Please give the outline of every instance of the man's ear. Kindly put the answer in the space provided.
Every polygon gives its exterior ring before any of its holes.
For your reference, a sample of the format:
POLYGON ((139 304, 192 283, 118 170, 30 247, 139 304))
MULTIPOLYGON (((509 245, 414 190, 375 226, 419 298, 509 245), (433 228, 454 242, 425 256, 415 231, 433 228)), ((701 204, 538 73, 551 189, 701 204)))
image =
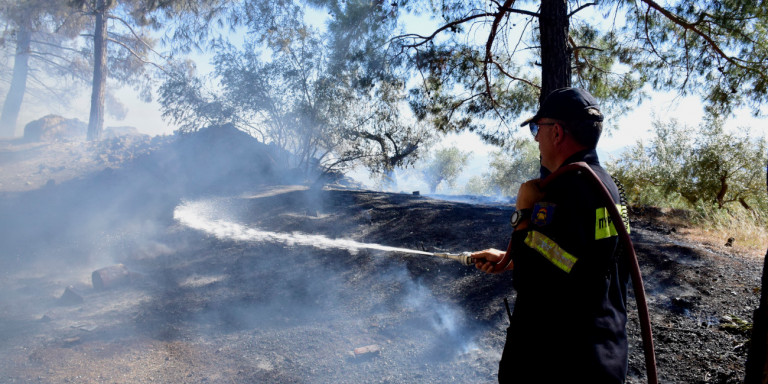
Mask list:
POLYGON ((553 140, 555 144, 560 144, 564 141, 565 137, 565 133, 564 129, 560 123, 555 123, 552 134, 553 136, 553 140))

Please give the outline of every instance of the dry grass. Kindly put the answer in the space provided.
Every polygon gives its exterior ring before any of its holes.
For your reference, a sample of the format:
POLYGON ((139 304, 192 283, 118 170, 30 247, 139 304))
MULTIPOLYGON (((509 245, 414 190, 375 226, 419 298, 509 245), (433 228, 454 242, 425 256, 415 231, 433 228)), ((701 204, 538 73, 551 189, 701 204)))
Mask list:
POLYGON ((765 218, 747 213, 732 215, 725 212, 716 212, 704 214, 695 213, 691 211, 665 208, 658 210, 660 214, 654 215, 654 220, 665 225, 676 229, 676 234, 684 239, 694 243, 702 244, 710 248, 719 250, 724 252, 735 253, 750 257, 761 258, 765 256, 768 245, 768 231, 765 218), (733 239, 730 246, 726 245, 731 237, 733 239))
POLYGON ((678 233, 680 236, 691 242, 700 243, 712 248, 724 251, 733 252, 746 256, 757 258, 761 258, 765 256, 768 245, 768 236, 765 231, 757 232, 750 230, 742 233, 741 229, 727 228, 715 228, 693 227, 681 229, 678 233), (725 245, 730 237, 735 238, 730 247, 725 245))

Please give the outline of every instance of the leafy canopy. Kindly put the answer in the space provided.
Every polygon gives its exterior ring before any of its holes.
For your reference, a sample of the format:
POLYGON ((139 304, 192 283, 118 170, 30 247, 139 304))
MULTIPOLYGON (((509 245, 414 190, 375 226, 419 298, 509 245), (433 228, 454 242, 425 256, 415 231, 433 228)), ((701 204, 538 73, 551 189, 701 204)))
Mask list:
POLYGON ((436 192, 439 187, 444 183, 453 188, 456 180, 469 160, 470 153, 462 151, 455 147, 449 147, 436 150, 428 161, 422 173, 429 187, 431 193, 436 192))
POLYGON ((668 123, 655 122, 654 135, 649 143, 640 142, 626 151, 610 169, 624 184, 631 202, 637 204, 667 205, 677 199, 687 207, 704 207, 727 208, 737 204, 750 211, 758 208, 763 212, 767 206, 765 191, 766 182, 764 170, 767 146, 765 137, 757 138, 725 131, 722 119, 712 119, 696 128, 685 126, 674 120, 668 123))
MULTIPOLYGON (((273 144, 294 156, 286 162, 311 174, 316 168, 326 172, 341 170, 354 164, 364 164, 370 171, 382 173, 411 163, 421 146, 430 140, 431 133, 408 119, 403 103, 404 82, 390 73, 386 60, 377 64, 376 82, 370 69, 363 70, 354 60, 339 60, 339 56, 354 57, 357 51, 370 49, 355 43, 354 38, 344 40, 337 34, 323 33, 305 21, 304 9, 295 2, 271 8, 272 18, 246 24, 245 44, 240 48, 222 40, 215 45, 215 69, 212 80, 219 88, 204 87, 205 81, 192 75, 189 67, 182 67, 160 88, 164 116, 181 127, 182 132, 194 131, 206 126, 230 123, 252 134, 263 142, 273 144)), ((341 19, 356 18, 357 9, 347 7, 341 19)))
POLYGON ((539 152, 536 143, 531 139, 512 138, 506 146, 492 153, 488 172, 472 177, 466 187, 468 193, 485 195, 515 197, 522 183, 538 177, 540 169, 539 152))
POLYGON ((542 67, 554 67, 570 75, 563 84, 586 88, 596 96, 609 116, 616 116, 647 97, 646 90, 672 91, 701 96, 709 114, 728 116, 736 107, 751 107, 756 115, 768 96, 768 42, 761 38, 768 27, 767 3, 732 0, 714 2, 679 0, 660 4, 650 0, 621 0, 602 2, 566 1, 566 18, 554 28, 565 28, 567 32, 564 51, 557 55, 544 56, 553 41, 541 38, 544 28, 556 16, 550 8, 542 5, 558 2, 473 0, 466 1, 403 0, 386 5, 392 14, 404 20, 407 15, 416 15, 437 24, 430 32, 411 32, 417 27, 402 23, 402 33, 391 37, 389 50, 414 75, 409 100, 417 116, 445 131, 469 129, 478 133, 492 143, 502 144, 511 137, 521 114, 534 109, 542 90, 544 77, 559 76, 550 72, 544 73, 542 67))

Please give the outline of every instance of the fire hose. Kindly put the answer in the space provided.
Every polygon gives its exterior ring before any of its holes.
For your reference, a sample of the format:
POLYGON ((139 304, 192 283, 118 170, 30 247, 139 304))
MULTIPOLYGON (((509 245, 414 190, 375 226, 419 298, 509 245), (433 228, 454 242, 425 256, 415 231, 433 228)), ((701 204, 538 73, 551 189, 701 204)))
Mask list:
MULTIPOLYGON (((630 274, 637 305, 642 337, 648 383, 653 384, 658 384, 656 360, 650 318, 643 283, 637 256, 627 229, 624 225, 615 225, 616 229, 620 238, 624 252, 629 258, 630 274)), ((576 172, 587 176, 587 178, 599 192, 599 196, 605 201, 607 209, 614 223, 623 223, 623 219, 607 189, 591 168, 585 162, 578 162, 563 166, 541 181, 540 188, 545 189, 547 185, 560 176, 566 173, 576 172)), ((434 256, 455 260, 465 265, 475 265, 475 260, 468 251, 459 254, 441 253, 435 253, 434 256)), ((508 251, 502 260, 497 263, 502 268, 508 264, 510 256, 508 251)))

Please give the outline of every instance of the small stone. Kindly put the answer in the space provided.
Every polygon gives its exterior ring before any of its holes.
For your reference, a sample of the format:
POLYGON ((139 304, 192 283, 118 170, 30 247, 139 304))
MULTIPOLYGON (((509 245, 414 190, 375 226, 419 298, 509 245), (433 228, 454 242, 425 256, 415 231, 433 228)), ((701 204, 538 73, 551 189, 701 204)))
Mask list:
POLYGON ((83 303, 84 299, 80 294, 76 292, 73 286, 68 286, 62 295, 59 299, 59 303, 62 305, 75 305, 83 303))
POLYGON ((359 357, 367 355, 379 354, 381 350, 379 346, 374 344, 366 346, 362 347, 356 348, 353 351, 355 357, 359 357))

